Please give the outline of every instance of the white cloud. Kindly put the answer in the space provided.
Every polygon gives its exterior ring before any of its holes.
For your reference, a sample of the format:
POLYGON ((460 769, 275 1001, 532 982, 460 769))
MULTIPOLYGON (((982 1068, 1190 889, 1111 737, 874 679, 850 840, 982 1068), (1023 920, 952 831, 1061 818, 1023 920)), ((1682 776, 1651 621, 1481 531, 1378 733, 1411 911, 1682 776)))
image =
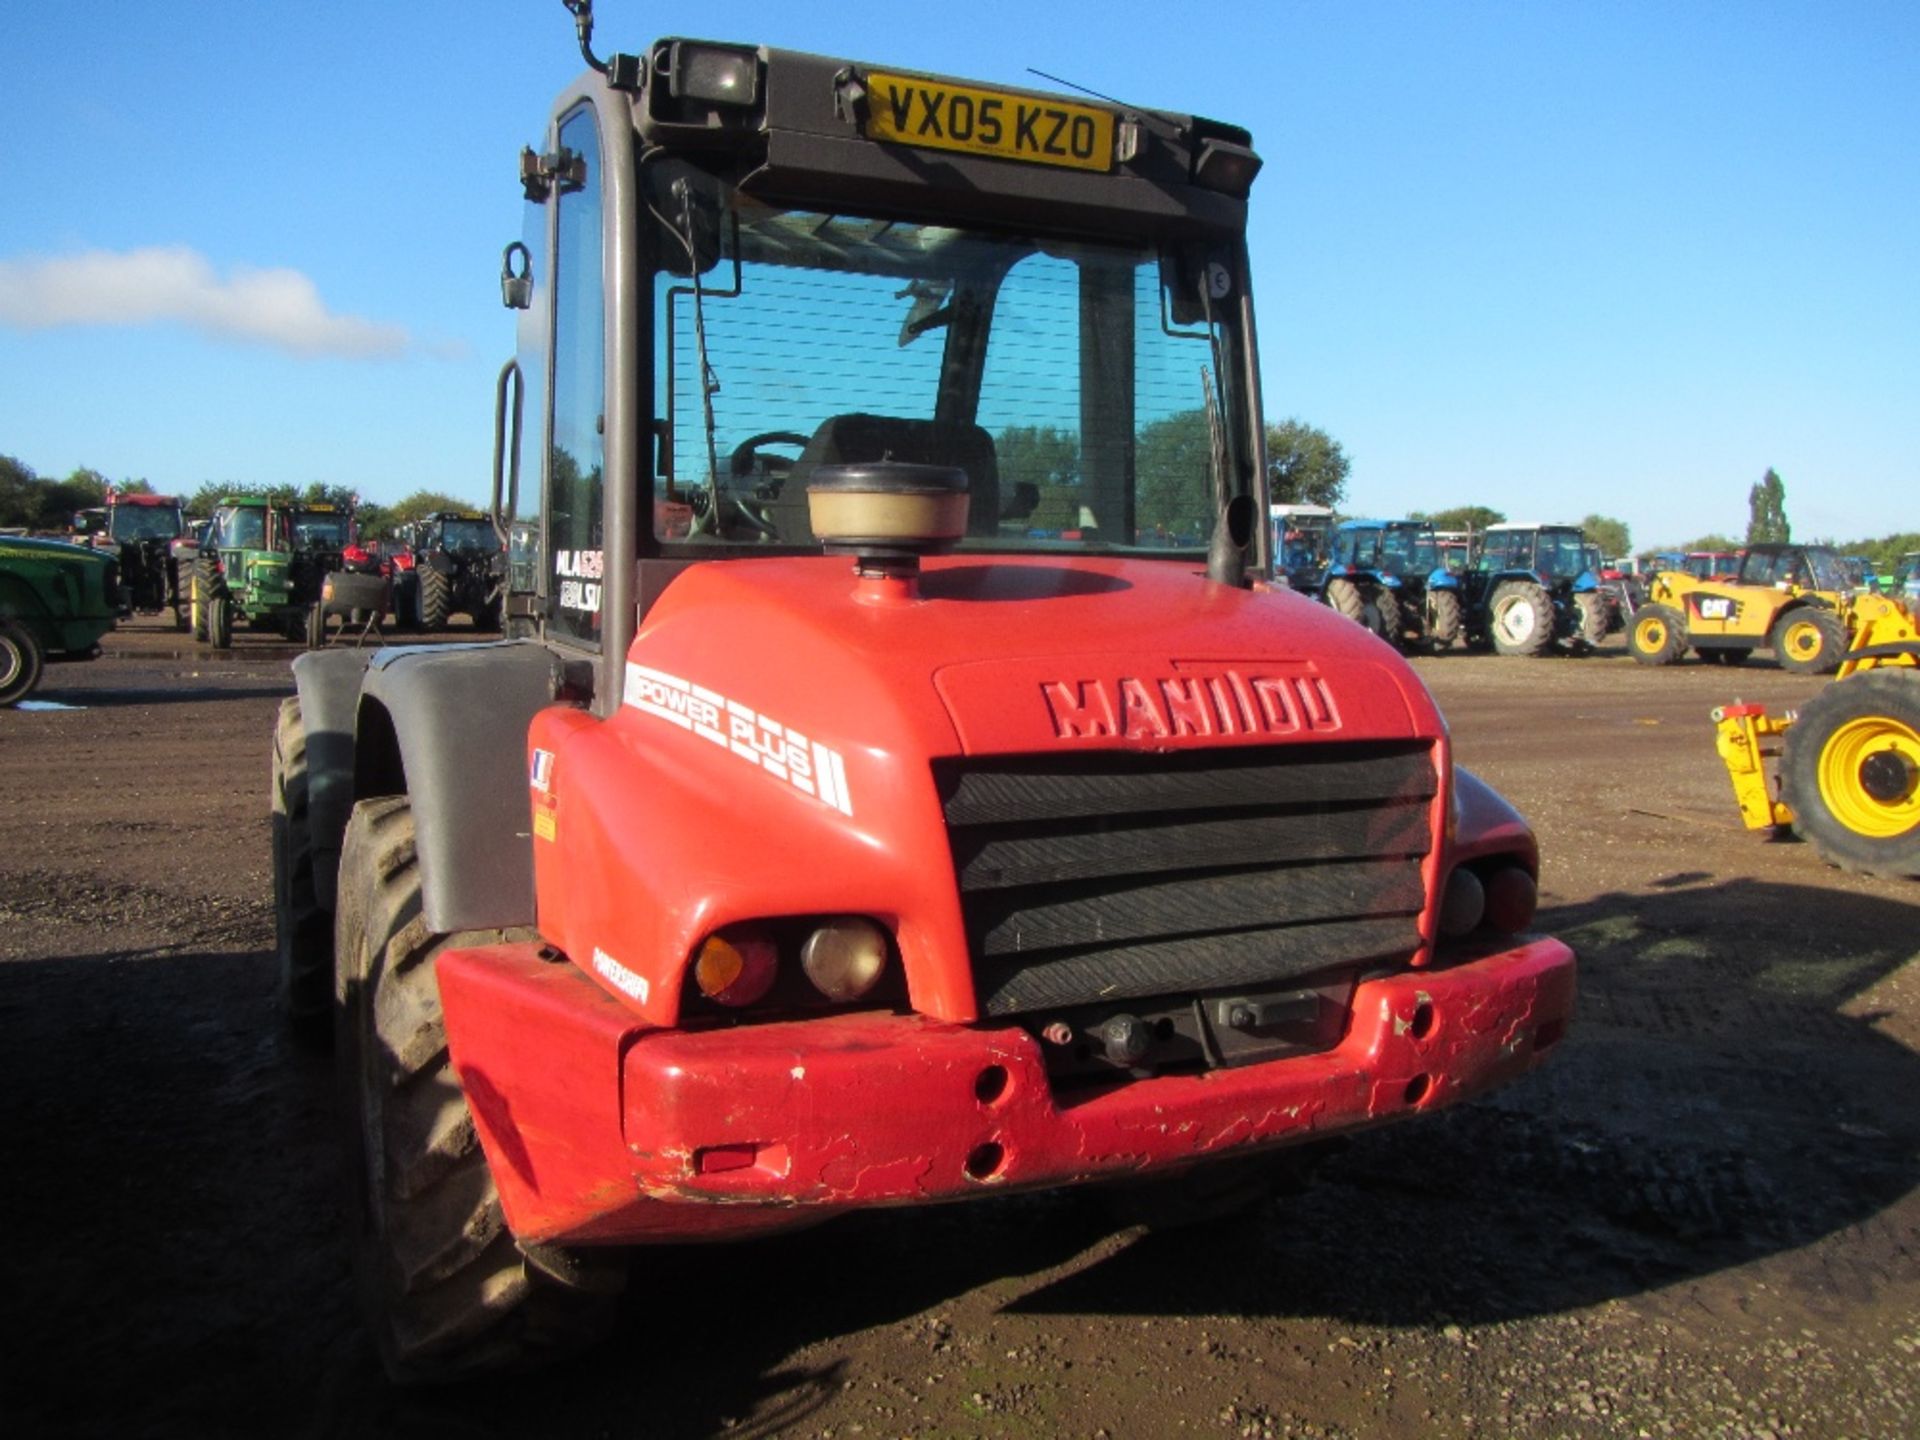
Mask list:
POLYGON ((171 321, 185 324, 213 338, 257 343, 301 355, 358 359, 399 357, 415 348, 405 328, 329 311, 312 280, 296 270, 235 267, 222 276, 204 256, 184 246, 122 252, 97 251, 62 257, 0 260, 0 326, 31 330, 79 326, 116 327, 171 321))

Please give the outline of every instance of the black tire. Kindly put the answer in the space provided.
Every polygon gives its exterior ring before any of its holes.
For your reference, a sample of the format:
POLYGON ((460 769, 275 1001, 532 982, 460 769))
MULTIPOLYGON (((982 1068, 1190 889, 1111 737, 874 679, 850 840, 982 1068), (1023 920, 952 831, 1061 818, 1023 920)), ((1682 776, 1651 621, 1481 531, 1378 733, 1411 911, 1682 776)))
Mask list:
POLYGON ((44 652, 36 636, 25 624, 11 617, 0 617, 0 708, 12 707, 32 693, 40 683, 44 670, 44 652))
POLYGON ((324 647, 326 643, 326 615, 323 602, 316 601, 306 612, 305 623, 305 645, 310 650, 316 650, 324 647))
POLYGON ((1605 639, 1610 630, 1611 608, 1601 592, 1582 592, 1574 598, 1577 617, 1576 649, 1588 651, 1598 648, 1605 639))
POLYGON ((336 932, 336 1032, 355 1271, 364 1317, 390 1377, 402 1383, 438 1383, 483 1371, 565 1357, 601 1336, 612 1322, 625 1275, 623 1256, 592 1262, 544 1247, 521 1249, 505 1226, 498 1195, 447 1048, 434 962, 446 947, 508 939, 503 931, 437 936, 424 928, 412 813, 405 796, 365 801, 355 807, 342 850, 336 932))
POLYGON ((1450 647, 1462 634, 1462 607, 1459 595, 1451 589, 1438 589, 1428 591, 1426 609, 1429 641, 1436 650, 1450 647))
POLYGON ((418 624, 418 587, 417 576, 411 572, 401 572, 394 575, 391 599, 391 620, 393 628, 399 632, 410 632, 416 629, 418 624))
POLYGON ((1800 605, 1785 612, 1777 618, 1769 637, 1769 643, 1781 668, 1797 673, 1830 674, 1839 668, 1847 648, 1847 636, 1844 624, 1833 611, 1800 605))
POLYGON ((174 629, 179 633, 188 630, 189 624, 186 602, 184 600, 175 602, 172 608, 174 629))
POLYGON ((1545 589, 1532 581, 1506 581, 1496 587, 1489 603, 1489 631, 1494 648, 1500 655, 1529 657, 1544 654, 1553 642, 1554 622, 1552 602, 1545 589))
POLYGON ((1391 591, 1383 587, 1376 589, 1373 607, 1376 634, 1396 648, 1403 648, 1405 643, 1401 610, 1398 597, 1391 591))
POLYGON ((472 612, 473 626, 475 630, 490 632, 500 632, 501 626, 502 603, 500 596, 496 595, 484 602, 472 612))
POLYGON ((272 850, 277 952, 283 1014, 295 1039, 308 1048, 325 1049, 332 1037, 333 984, 333 917, 319 905, 309 810, 309 777, 306 735, 298 696, 281 701, 274 737, 271 788, 272 850))
POLYGON ((1722 647, 1717 652, 1719 663, 1732 667, 1746 665, 1753 652, 1749 647, 1722 647))
POLYGON ((1890 878, 1920 878, 1920 669, 1888 667, 1860 673, 1828 686, 1801 707, 1797 721, 1786 730, 1779 767, 1782 798, 1793 811, 1793 829, 1829 863, 1844 870, 1890 878))
POLYGON ((420 629, 429 632, 438 632, 446 629, 452 610, 451 582, 448 577, 428 566, 417 571, 420 620, 420 629))
POLYGON ((1368 625, 1366 601, 1358 586, 1349 579, 1329 579, 1325 589, 1325 600, 1329 607, 1363 627, 1368 625))
POLYGON ((233 632, 232 602, 225 593, 216 593, 207 604, 207 639, 215 649, 228 649, 232 646, 233 632))
POLYGON ((1638 663, 1655 666, 1664 666, 1676 662, 1688 646, 1684 617, 1672 606, 1651 602, 1638 608, 1628 628, 1628 650, 1638 663))
POLYGON ((205 644, 209 639, 207 622, 209 605, 214 589, 214 580, 210 565, 205 561, 197 561, 189 581, 190 591, 189 599, 190 627, 193 638, 205 644))

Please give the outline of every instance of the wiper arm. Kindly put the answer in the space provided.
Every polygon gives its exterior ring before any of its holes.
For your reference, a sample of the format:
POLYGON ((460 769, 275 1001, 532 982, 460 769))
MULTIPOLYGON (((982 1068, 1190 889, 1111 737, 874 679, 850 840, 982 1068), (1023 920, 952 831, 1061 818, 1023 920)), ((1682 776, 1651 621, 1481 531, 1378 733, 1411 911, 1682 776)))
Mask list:
POLYGON ((1213 314, 1210 277, 1211 265, 1201 268, 1197 287, 1213 362, 1212 374, 1205 365, 1201 369, 1209 431, 1213 487, 1217 513, 1223 512, 1230 499, 1224 409, 1223 375, 1225 366, 1218 330, 1213 314))
POLYGON ((1217 396, 1217 385, 1207 366, 1201 365, 1200 374, 1203 387, 1204 409, 1209 431, 1209 459, 1216 514, 1222 511, 1230 498, 1227 487, 1226 436, 1217 396))
POLYGON ((717 531, 723 499, 723 479, 718 465, 716 423, 712 397, 720 390, 720 381, 711 364, 704 322, 704 296, 692 214, 692 186, 682 177, 673 181, 673 194, 681 202, 680 223, 676 226, 655 210, 655 215, 686 250, 694 300, 696 347, 701 373, 701 392, 706 445, 709 462, 709 503, 707 514, 696 519, 696 528, 717 531))

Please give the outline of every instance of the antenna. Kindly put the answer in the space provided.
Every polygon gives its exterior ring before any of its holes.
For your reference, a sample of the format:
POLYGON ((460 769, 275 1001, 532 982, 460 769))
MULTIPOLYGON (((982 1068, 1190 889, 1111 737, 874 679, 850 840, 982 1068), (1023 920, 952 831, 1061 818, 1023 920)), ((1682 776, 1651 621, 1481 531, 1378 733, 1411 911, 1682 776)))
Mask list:
POLYGON ((1049 73, 1032 66, 1027 66, 1028 72, 1051 82, 1092 96, 1117 107, 1126 108, 1126 103, 1077 83, 1049 73))

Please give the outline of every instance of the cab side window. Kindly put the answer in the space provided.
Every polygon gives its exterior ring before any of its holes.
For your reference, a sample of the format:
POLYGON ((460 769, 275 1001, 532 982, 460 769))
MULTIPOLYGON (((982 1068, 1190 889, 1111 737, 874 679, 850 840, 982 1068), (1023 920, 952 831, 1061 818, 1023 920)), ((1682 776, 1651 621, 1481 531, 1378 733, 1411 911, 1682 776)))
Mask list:
POLYGON ((559 144, 579 159, 579 179, 556 187, 558 211, 552 284, 554 296, 552 398, 546 480, 548 509, 548 633, 592 649, 599 645, 603 583, 602 503, 604 492, 605 329, 601 157, 594 111, 583 106, 560 125, 559 144))

